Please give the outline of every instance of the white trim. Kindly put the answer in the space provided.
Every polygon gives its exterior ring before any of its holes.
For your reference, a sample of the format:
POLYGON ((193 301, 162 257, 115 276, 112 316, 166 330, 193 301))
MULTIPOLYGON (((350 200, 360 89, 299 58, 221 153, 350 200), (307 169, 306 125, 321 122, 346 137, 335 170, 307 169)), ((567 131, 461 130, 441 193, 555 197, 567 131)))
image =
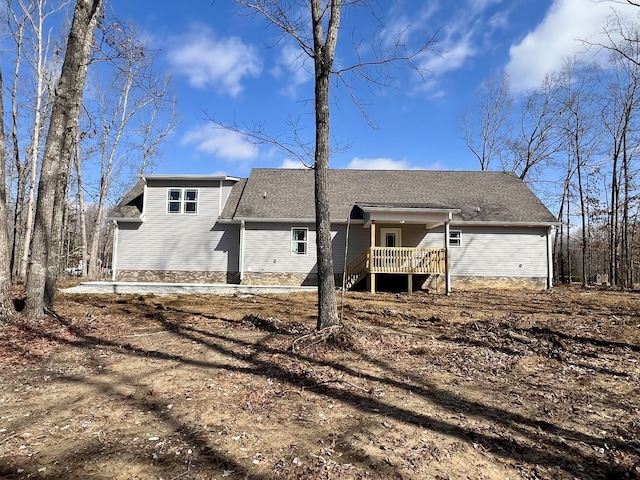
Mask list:
POLYGON ((112 250, 112 281, 115 282, 116 280, 117 254, 118 238, 119 229, 118 222, 114 220, 114 230, 112 250))
POLYGON ((402 241, 401 234, 402 228, 380 228, 380 245, 384 247, 386 246, 386 234, 391 233, 395 234, 396 238, 396 247, 402 247, 402 241))
MULTIPOLYGON (((241 217, 236 216, 233 218, 217 220, 224 223, 239 223, 244 220, 248 223, 276 223, 299 224, 316 224, 316 218, 270 218, 248 217, 241 217)), ((338 219, 334 220, 331 220, 331 224, 342 225, 346 225, 347 223, 356 224, 363 224, 365 229, 370 227, 364 223, 363 219, 338 219)))
POLYGON ((142 219, 145 215, 145 211, 146 213, 148 199, 147 190, 147 185, 146 181, 145 181, 143 189, 143 200, 142 198, 143 203, 142 208, 141 217, 142 219))
POLYGON ((547 273, 548 277, 547 278, 547 288, 553 288, 553 246, 552 235, 551 235, 553 227, 549 227, 547 234, 547 273))
POLYGON ((447 236, 447 243, 450 248, 458 248, 462 247, 462 230, 458 229, 454 229, 454 230, 449 229, 449 232, 447 236), (455 232, 459 233, 458 240, 459 244, 455 245, 451 244, 451 234, 453 233, 455 232))
POLYGON ((178 181, 183 180, 223 180, 238 181, 241 179, 237 177, 228 176, 224 175, 208 175, 186 174, 182 175, 164 174, 152 174, 148 175, 139 175, 144 180, 174 180, 178 181))
POLYGON ((166 215, 198 215, 200 208, 199 204, 200 202, 200 187, 166 187, 167 194, 165 198, 166 204, 166 215), (171 191, 180 191, 180 200, 171 200, 169 195, 171 191), (186 193, 192 191, 196 191, 196 200, 186 200, 186 193), (195 203, 196 207, 196 212, 186 212, 186 203, 190 204, 195 203), (179 203, 180 207, 179 211, 170 211, 169 206, 172 203, 179 203))
POLYGON ((290 255, 293 256, 299 256, 297 255, 307 256, 309 251, 309 227, 294 227, 296 226, 290 228, 290 255), (299 240, 294 241, 293 234, 294 230, 304 230, 306 233, 304 242, 299 240), (304 253, 300 253, 294 252, 293 247, 294 243, 305 243, 305 249, 304 253))
POLYGON ((240 225, 239 252, 239 267, 240 283, 244 278, 244 264, 245 242, 245 222, 241 221, 240 225))
POLYGON ((223 203, 222 199, 223 193, 223 181, 224 180, 220 179, 219 184, 219 207, 218 215, 219 217, 222 212, 223 208, 223 203))
POLYGON ((445 291, 448 296, 451 292, 451 277, 450 266, 451 268, 450 254, 449 239, 450 229, 449 220, 445 224, 444 234, 445 254, 445 291))
POLYGON ((452 221, 451 225, 455 227, 460 226, 490 226, 513 227, 550 227, 560 224, 556 222, 515 222, 493 221, 459 221, 452 221))

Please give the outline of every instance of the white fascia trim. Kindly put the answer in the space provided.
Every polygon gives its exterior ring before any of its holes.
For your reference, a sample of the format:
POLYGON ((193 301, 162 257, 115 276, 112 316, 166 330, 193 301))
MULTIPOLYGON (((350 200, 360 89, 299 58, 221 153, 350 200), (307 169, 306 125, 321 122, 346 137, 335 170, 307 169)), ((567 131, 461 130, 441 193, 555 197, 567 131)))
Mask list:
POLYGON ((457 214, 461 213, 461 209, 454 208, 450 209, 437 208, 419 207, 409 208, 411 207, 386 207, 378 206, 372 207, 368 206, 364 206, 356 204, 361 209, 366 212, 370 212, 379 211, 383 212, 404 213, 413 213, 417 212, 424 213, 442 213, 457 214))
POLYGON ((208 175, 186 174, 181 175, 165 174, 153 174, 149 175, 139 175, 145 182, 148 180, 218 180, 222 181, 226 180, 235 181, 239 181, 241 178, 224 175, 208 175))
POLYGON ((561 224, 557 222, 514 222, 492 221, 459 221, 451 220, 451 226, 460 226, 458 227, 467 226, 491 226, 514 227, 549 227, 559 225, 561 224))
MULTIPOLYGON (((289 224, 293 223, 302 224, 315 224, 316 222, 315 218, 271 218, 241 217, 237 217, 233 219, 217 219, 221 223, 239 223, 243 221, 247 223, 285 223, 289 224)), ((331 224, 348 224, 348 219, 341 219, 339 220, 331 220, 331 224)), ((350 224, 364 223, 364 220, 360 219, 353 220, 352 218, 350 224)))

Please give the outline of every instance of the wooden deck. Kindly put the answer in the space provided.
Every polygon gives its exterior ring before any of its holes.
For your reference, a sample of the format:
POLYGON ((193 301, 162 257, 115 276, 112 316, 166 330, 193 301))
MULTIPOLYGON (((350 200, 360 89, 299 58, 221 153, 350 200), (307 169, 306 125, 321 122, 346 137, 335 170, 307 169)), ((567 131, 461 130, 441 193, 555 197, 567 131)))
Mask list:
POLYGON ((388 274, 446 274, 446 249, 442 248, 382 247, 370 247, 348 263, 346 270, 346 287, 351 288, 369 274, 383 273, 388 274))

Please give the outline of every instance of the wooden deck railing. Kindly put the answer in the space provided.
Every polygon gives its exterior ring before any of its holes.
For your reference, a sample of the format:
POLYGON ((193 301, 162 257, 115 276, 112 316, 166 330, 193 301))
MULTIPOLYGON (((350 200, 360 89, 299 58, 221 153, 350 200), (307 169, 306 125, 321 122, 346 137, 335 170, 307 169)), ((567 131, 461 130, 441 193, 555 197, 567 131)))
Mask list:
POLYGON ((421 248, 399 247, 372 247, 370 274, 371 273, 443 274, 446 272, 445 267, 445 248, 421 248))
POLYGON ((423 274, 446 274, 446 263, 445 256, 447 251, 443 248, 422 248, 400 247, 370 247, 348 263, 346 272, 347 288, 350 288, 363 278, 367 273, 423 274))

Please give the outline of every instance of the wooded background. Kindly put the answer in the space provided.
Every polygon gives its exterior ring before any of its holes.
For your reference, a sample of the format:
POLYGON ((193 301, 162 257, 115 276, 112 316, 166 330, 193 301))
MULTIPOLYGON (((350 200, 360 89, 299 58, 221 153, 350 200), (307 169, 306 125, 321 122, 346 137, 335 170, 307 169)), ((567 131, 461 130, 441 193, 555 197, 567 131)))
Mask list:
MULTIPOLYGON (((560 281, 605 281, 624 289, 640 283, 640 200, 638 178, 640 143, 640 23, 625 24, 613 14, 607 26, 607 44, 584 44, 598 60, 591 63, 568 57, 561 71, 550 71, 540 87, 520 95, 510 92, 508 77, 499 75, 486 79, 477 92, 476 103, 460 114, 460 135, 478 161, 479 169, 511 171, 530 185, 560 220, 555 239, 555 278, 560 281)), ((57 274, 109 279, 112 253, 112 226, 105 221, 109 211, 141 174, 150 174, 161 159, 161 146, 177 124, 171 78, 154 68, 155 53, 136 32, 135 26, 122 23, 105 3, 98 18, 88 64, 88 74, 72 151, 64 181, 64 201, 59 205, 61 241, 56 247, 60 260, 57 274)), ((25 283, 28 273, 45 144, 74 10, 74 2, 55 0, 2 0, 1 21, 6 25, 2 60, 5 144, 4 167, 8 224, 8 262, 11 284, 25 283)))

